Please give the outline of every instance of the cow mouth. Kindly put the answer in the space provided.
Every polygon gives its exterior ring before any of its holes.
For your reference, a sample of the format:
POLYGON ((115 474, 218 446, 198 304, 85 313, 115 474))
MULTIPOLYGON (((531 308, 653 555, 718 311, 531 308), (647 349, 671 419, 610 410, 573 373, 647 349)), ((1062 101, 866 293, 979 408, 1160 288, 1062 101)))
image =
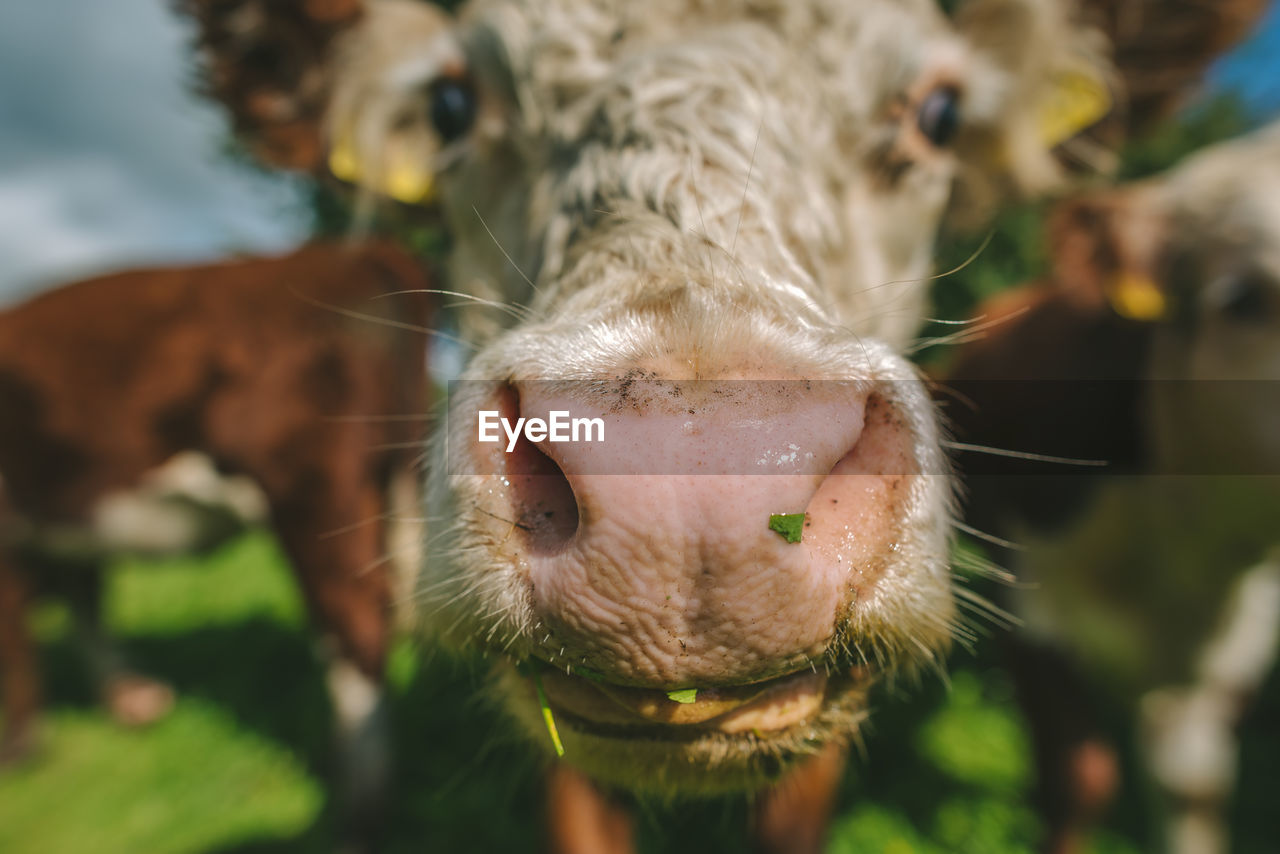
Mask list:
POLYGON ((856 667, 832 673, 809 669, 750 684, 702 689, 665 690, 625 686, 597 678, 571 675, 548 666, 521 667, 531 698, 536 700, 539 687, 556 722, 587 734, 614 739, 642 738, 648 741, 684 741, 708 737, 766 739, 794 731, 816 718, 831 701, 855 691, 864 694, 874 679, 866 668, 856 667))
POLYGON ((697 797, 755 790, 778 781, 786 771, 829 745, 845 746, 855 741, 870 711, 869 698, 878 671, 846 664, 792 672, 766 680, 704 689, 639 688, 557 671, 540 661, 526 659, 517 665, 499 665, 496 674, 508 700, 504 704, 532 740, 602 785, 642 794, 697 797))

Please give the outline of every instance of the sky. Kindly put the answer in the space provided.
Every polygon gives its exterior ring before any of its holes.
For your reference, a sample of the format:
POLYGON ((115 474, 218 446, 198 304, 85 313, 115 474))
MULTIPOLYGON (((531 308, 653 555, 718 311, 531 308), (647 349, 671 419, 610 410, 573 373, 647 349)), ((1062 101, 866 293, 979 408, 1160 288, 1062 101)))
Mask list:
POLYGON ((280 176, 268 176, 236 163, 224 154, 228 129, 217 108, 189 94, 191 55, 187 22, 168 11, 167 0, 6 0, 0 3, 0 306, 37 289, 84 275, 136 265, 213 259, 233 251, 273 251, 293 246, 306 234, 307 222, 298 187, 280 176))
MULTIPOLYGON (((218 108, 190 95, 191 57, 189 24, 168 10, 167 0, 6 0, 0 3, 0 305, 77 277, 139 265, 207 260, 234 252, 281 251, 303 240, 307 229, 306 209, 297 184, 284 177, 256 171, 226 156, 228 130, 218 108)), ((1275 6, 1257 35, 1216 66, 1209 78, 1213 87, 1235 89, 1262 114, 1280 113, 1280 4, 1275 6)))
POLYGON ((1259 25, 1253 36, 1240 45, 1230 54, 1217 62, 1209 76, 1210 87, 1229 89, 1238 92, 1245 102, 1259 115, 1275 115, 1280 112, 1280 3, 1273 3, 1264 19, 1259 25))

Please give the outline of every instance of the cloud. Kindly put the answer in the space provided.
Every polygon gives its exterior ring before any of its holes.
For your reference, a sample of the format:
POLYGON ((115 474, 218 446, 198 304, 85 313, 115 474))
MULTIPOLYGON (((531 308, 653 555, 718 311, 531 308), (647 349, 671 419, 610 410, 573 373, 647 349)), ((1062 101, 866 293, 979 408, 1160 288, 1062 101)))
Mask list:
POLYGON ((298 185, 286 177, 263 174, 228 158, 223 151, 230 134, 217 108, 189 94, 192 60, 189 26, 170 12, 161 0, 44 0, 40 3, 0 3, 0 155, 0 302, 76 277, 131 265, 208 259, 239 251, 280 251, 305 238, 308 213, 298 185))

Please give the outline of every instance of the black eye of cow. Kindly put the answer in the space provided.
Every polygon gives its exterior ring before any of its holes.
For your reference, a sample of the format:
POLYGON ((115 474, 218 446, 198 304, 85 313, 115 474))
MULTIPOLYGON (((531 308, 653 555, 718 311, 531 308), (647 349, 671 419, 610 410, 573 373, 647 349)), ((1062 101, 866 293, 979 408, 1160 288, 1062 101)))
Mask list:
POLYGON ((917 124, 922 134, 936 147, 945 147, 953 140, 959 128, 960 118, 959 92, 953 87, 939 87, 930 92, 924 99, 917 114, 917 124))
POLYGON ((440 77, 431 83, 428 89, 429 107, 431 122, 445 144, 450 143, 466 134, 474 124, 477 113, 477 101, 474 88, 466 78, 440 77))
POLYGON ((1270 283, 1259 273, 1248 273, 1229 277, 1223 284, 1218 300, 1220 312, 1227 318, 1238 321, 1257 321, 1265 319, 1269 308, 1268 292, 1270 283))

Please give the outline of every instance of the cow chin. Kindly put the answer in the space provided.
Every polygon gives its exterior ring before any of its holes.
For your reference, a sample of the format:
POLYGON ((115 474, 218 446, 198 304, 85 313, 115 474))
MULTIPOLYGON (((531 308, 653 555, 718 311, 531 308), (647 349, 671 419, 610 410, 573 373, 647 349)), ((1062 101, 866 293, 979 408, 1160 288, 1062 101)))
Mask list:
POLYGON ((665 692, 626 688, 556 671, 501 664, 495 674, 506 708, 530 739, 550 753, 558 741, 564 760, 605 785, 652 797, 705 796, 758 789, 778 780, 789 768, 831 744, 843 746, 855 741, 867 713, 867 696, 876 679, 868 667, 848 667, 839 672, 804 671, 750 685, 701 693, 688 704, 675 703, 665 692))

